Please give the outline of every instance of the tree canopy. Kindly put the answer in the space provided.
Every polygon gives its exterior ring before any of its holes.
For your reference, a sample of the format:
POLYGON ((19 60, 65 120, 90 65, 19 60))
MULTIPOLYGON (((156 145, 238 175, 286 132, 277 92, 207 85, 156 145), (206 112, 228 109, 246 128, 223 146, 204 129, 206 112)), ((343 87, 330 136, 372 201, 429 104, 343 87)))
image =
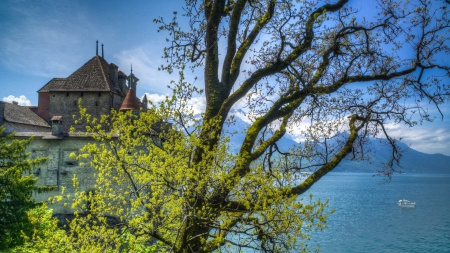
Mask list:
POLYGON ((310 202, 300 196, 344 159, 367 159, 364 145, 370 138, 383 136, 393 153, 383 172, 389 175, 394 171, 393 164, 401 159, 401 153, 385 126, 390 123, 411 126, 434 119, 426 107, 430 105, 439 110, 439 105, 449 100, 449 15, 446 3, 434 1, 374 1, 370 14, 361 13, 363 8, 347 0, 325 1, 224 0, 208 1, 186 0, 181 22, 177 12, 170 21, 160 18, 155 20, 169 36, 164 56, 168 61, 161 69, 180 72, 180 81, 172 83, 173 96, 137 116, 130 113, 112 113, 112 119, 95 120, 82 112, 82 121, 88 123, 88 131, 102 143, 86 145, 79 159, 91 158, 91 167, 97 169, 97 182, 95 192, 78 192, 73 206, 80 216, 70 224, 74 248, 81 251, 96 247, 108 251, 126 249, 139 251, 150 245, 159 251, 182 252, 207 252, 250 249, 266 252, 283 252, 306 247, 309 230, 324 228, 328 213, 325 202, 310 202), (237 152, 229 152, 228 142, 230 134, 225 131, 226 124, 233 124, 232 107, 243 106, 252 124, 244 131, 245 137, 237 152), (279 150, 277 142, 292 128, 302 128, 303 142, 288 151, 279 150), (195 116, 187 103, 193 96, 204 91, 206 110, 199 118, 195 116), (204 69, 202 89, 190 84, 184 76, 189 69, 204 69))
POLYGON ((29 159, 30 153, 25 152, 26 147, 32 140, 32 138, 21 140, 14 138, 14 133, 6 136, 2 135, 5 130, 5 126, 0 126, 0 239, 0 250, 8 249, 23 243, 23 239, 22 235, 31 235, 33 228, 27 217, 27 211, 35 207, 36 204, 31 197, 33 190, 36 190, 35 184, 37 179, 33 174, 25 175, 38 165, 44 162, 47 158, 43 158, 29 159))
MULTIPOLYGON (((207 185, 193 195, 193 210, 211 207, 218 218, 223 210, 232 207, 243 212, 231 222, 239 223, 246 214, 257 209, 258 198, 248 200, 249 205, 244 205, 239 198, 231 197, 247 178, 261 172, 260 177, 267 181, 275 180, 268 185, 281 189, 275 182, 286 180, 290 183, 280 183, 287 191, 279 194, 285 198, 301 195, 324 175, 332 170, 345 158, 367 159, 363 144, 371 137, 384 137, 392 150, 392 157, 382 172, 389 175, 394 171, 393 164, 401 159, 401 152, 384 126, 389 123, 405 124, 411 126, 433 119, 427 106, 438 106, 449 99, 449 16, 447 3, 435 1, 404 1, 386 0, 363 4, 372 5, 370 11, 360 14, 362 7, 347 0, 329 1, 258 1, 232 0, 202 1, 188 0, 180 22, 177 15, 168 23, 162 18, 155 20, 161 24, 160 30, 169 32, 169 44, 164 53, 169 62, 162 68, 171 71, 187 67, 204 69, 204 88, 206 99, 206 108, 198 134, 199 143, 193 151, 191 164, 200 165, 199 176, 208 173, 212 162, 205 164, 205 155, 217 148, 224 136, 223 128, 230 115, 230 110, 239 103, 247 109, 252 122, 248 129, 243 143, 226 172, 221 185, 211 197, 203 196, 209 191, 207 185), (294 128, 305 122, 309 123, 303 132, 304 141, 301 146, 289 153, 279 153, 276 144, 289 128, 294 128), (305 181, 297 183, 291 179, 306 169, 313 171, 305 181)), ((181 234, 195 245, 217 235, 218 231, 209 225, 194 226, 201 218, 187 219, 186 229, 181 234)), ((266 240, 257 249, 266 249, 266 240)), ((183 122, 184 115, 180 114, 177 122, 183 122)), ((195 247, 194 253, 202 248, 195 247)), ((258 226, 256 222, 249 226, 258 226)))

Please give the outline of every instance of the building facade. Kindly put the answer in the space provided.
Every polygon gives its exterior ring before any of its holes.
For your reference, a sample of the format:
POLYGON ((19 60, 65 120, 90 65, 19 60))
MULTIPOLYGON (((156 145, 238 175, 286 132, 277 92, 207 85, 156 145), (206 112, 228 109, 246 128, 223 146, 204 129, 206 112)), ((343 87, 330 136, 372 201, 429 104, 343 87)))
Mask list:
MULTIPOLYGON (((74 125, 74 120, 79 114, 78 102, 81 97, 81 104, 86 110, 88 114, 99 118, 103 115, 108 115, 111 110, 147 110, 147 99, 145 95, 142 102, 136 97, 137 79, 132 72, 128 76, 113 63, 107 63, 104 58, 96 55, 67 78, 54 78, 38 90, 39 99, 37 108, 31 108, 12 103, 0 102, 0 125, 5 125, 6 129, 4 135, 15 132, 15 138, 28 138, 33 136, 34 140, 28 147, 31 157, 48 157, 48 161, 37 168, 32 173, 38 177, 37 185, 51 187, 52 191, 41 193, 36 193, 34 197, 38 201, 46 201, 50 198, 61 193, 61 188, 65 187, 65 194, 75 194, 72 179, 75 173, 79 183, 80 190, 92 190, 95 182, 94 170, 89 167, 89 162, 82 164, 70 156, 71 152, 77 154, 82 147, 94 140, 81 133, 86 129, 84 124, 74 125), (75 133, 70 133, 70 126, 75 126, 75 133)), ((50 206, 52 207, 56 216, 66 215, 74 212, 70 208, 70 204, 57 203, 50 206)))
MULTIPOLYGON (((122 71, 119 71, 117 66, 113 63, 108 64, 105 59, 97 55, 91 59, 67 78, 54 78, 38 90, 39 97, 38 102, 37 114, 49 123, 54 116, 62 116, 62 129, 64 133, 69 132, 70 126, 74 125, 73 115, 77 115, 79 111, 78 100, 81 99, 83 107, 87 109, 87 113, 98 118, 102 115, 107 115, 112 109, 119 110, 129 90, 133 90, 136 95, 137 83, 138 79, 131 73, 129 77, 122 71), (127 80, 129 85, 127 87, 127 80)), ((84 125, 75 126, 75 130, 80 131, 84 131, 84 125)), ((140 103, 140 106, 146 109, 146 104, 140 103)))

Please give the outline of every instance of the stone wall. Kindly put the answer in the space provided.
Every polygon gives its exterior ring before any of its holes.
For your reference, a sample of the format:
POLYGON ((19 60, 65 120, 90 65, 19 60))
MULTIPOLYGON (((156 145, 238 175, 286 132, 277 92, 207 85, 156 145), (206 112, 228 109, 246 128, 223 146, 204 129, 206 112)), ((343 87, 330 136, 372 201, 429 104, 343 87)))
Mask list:
POLYGON ((87 113, 95 117, 100 118, 101 115, 109 115, 112 102, 109 92, 93 92, 85 91, 83 92, 51 92, 50 107, 49 114, 50 118, 54 116, 62 116, 63 132, 69 132, 70 126, 74 125, 76 131, 84 131, 86 127, 82 126, 75 126, 74 121, 73 115, 77 115, 76 118, 78 117, 79 113, 78 103, 78 99, 81 98, 82 100, 82 106, 87 109, 87 113))
POLYGON ((122 103, 124 99, 125 98, 121 96, 116 94, 112 94, 112 100, 113 108, 118 111, 119 110, 122 103))
MULTIPOLYGON (((41 193, 34 193, 35 200, 39 202, 46 201, 50 198, 61 194, 62 187, 65 187, 65 193, 74 196, 75 190, 72 180, 75 173, 79 183, 80 190, 92 190, 95 184, 94 171, 89 165, 89 161, 84 161, 85 163, 81 166, 80 162, 70 157, 70 153, 78 154, 79 150, 86 144, 93 141, 90 137, 70 137, 62 139, 43 139, 35 136, 33 141, 27 149, 31 154, 32 158, 49 156, 48 161, 35 169, 32 173, 38 177, 37 185, 53 187, 55 190, 41 193)), ((71 201, 63 200, 64 201, 48 206, 54 210, 54 214, 72 214, 71 201), (66 207, 63 202, 67 203, 66 207)))

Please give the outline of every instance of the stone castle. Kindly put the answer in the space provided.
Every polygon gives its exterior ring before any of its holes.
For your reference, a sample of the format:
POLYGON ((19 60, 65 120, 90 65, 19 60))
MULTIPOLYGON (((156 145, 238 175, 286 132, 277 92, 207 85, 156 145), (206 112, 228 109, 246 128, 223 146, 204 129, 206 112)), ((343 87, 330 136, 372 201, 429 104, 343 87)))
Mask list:
MULTIPOLYGON (((54 78, 38 90, 39 97, 38 106, 26 107, 15 103, 0 102, 0 125, 4 125, 6 129, 5 134, 15 133, 15 138, 25 138, 34 137, 34 141, 29 145, 28 149, 31 153, 31 157, 49 157, 48 161, 40 166, 32 173, 38 177, 37 185, 44 186, 49 186, 55 190, 44 193, 39 193, 34 196, 37 201, 46 201, 50 197, 60 194, 61 188, 65 187, 65 193, 70 194, 74 193, 72 178, 76 173, 81 190, 92 190, 95 182, 93 169, 88 164, 80 165, 78 161, 71 158, 70 153, 77 153, 86 143, 94 141, 90 138, 76 133, 70 133, 69 129, 73 125, 77 132, 86 129, 84 124, 74 125, 73 116, 79 114, 78 101, 81 97, 82 105, 89 114, 98 118, 102 115, 108 115, 112 109, 117 110, 131 110, 135 111, 146 110, 148 102, 145 95, 141 102, 136 96, 137 83, 139 79, 132 72, 128 76, 113 63, 109 63, 98 54, 66 78, 54 78)), ((56 216, 72 213, 70 205, 64 206, 61 202, 51 206, 56 216)))

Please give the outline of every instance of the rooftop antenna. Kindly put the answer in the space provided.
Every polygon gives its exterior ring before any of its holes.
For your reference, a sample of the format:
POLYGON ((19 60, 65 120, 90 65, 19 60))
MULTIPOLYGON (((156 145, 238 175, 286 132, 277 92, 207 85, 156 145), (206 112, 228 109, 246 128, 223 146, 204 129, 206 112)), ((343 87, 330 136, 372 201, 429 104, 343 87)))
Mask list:
POLYGON ((104 58, 104 53, 103 46, 104 46, 102 42, 102 58, 104 58))
POLYGON ((98 57, 98 39, 96 42, 96 54, 98 57))

